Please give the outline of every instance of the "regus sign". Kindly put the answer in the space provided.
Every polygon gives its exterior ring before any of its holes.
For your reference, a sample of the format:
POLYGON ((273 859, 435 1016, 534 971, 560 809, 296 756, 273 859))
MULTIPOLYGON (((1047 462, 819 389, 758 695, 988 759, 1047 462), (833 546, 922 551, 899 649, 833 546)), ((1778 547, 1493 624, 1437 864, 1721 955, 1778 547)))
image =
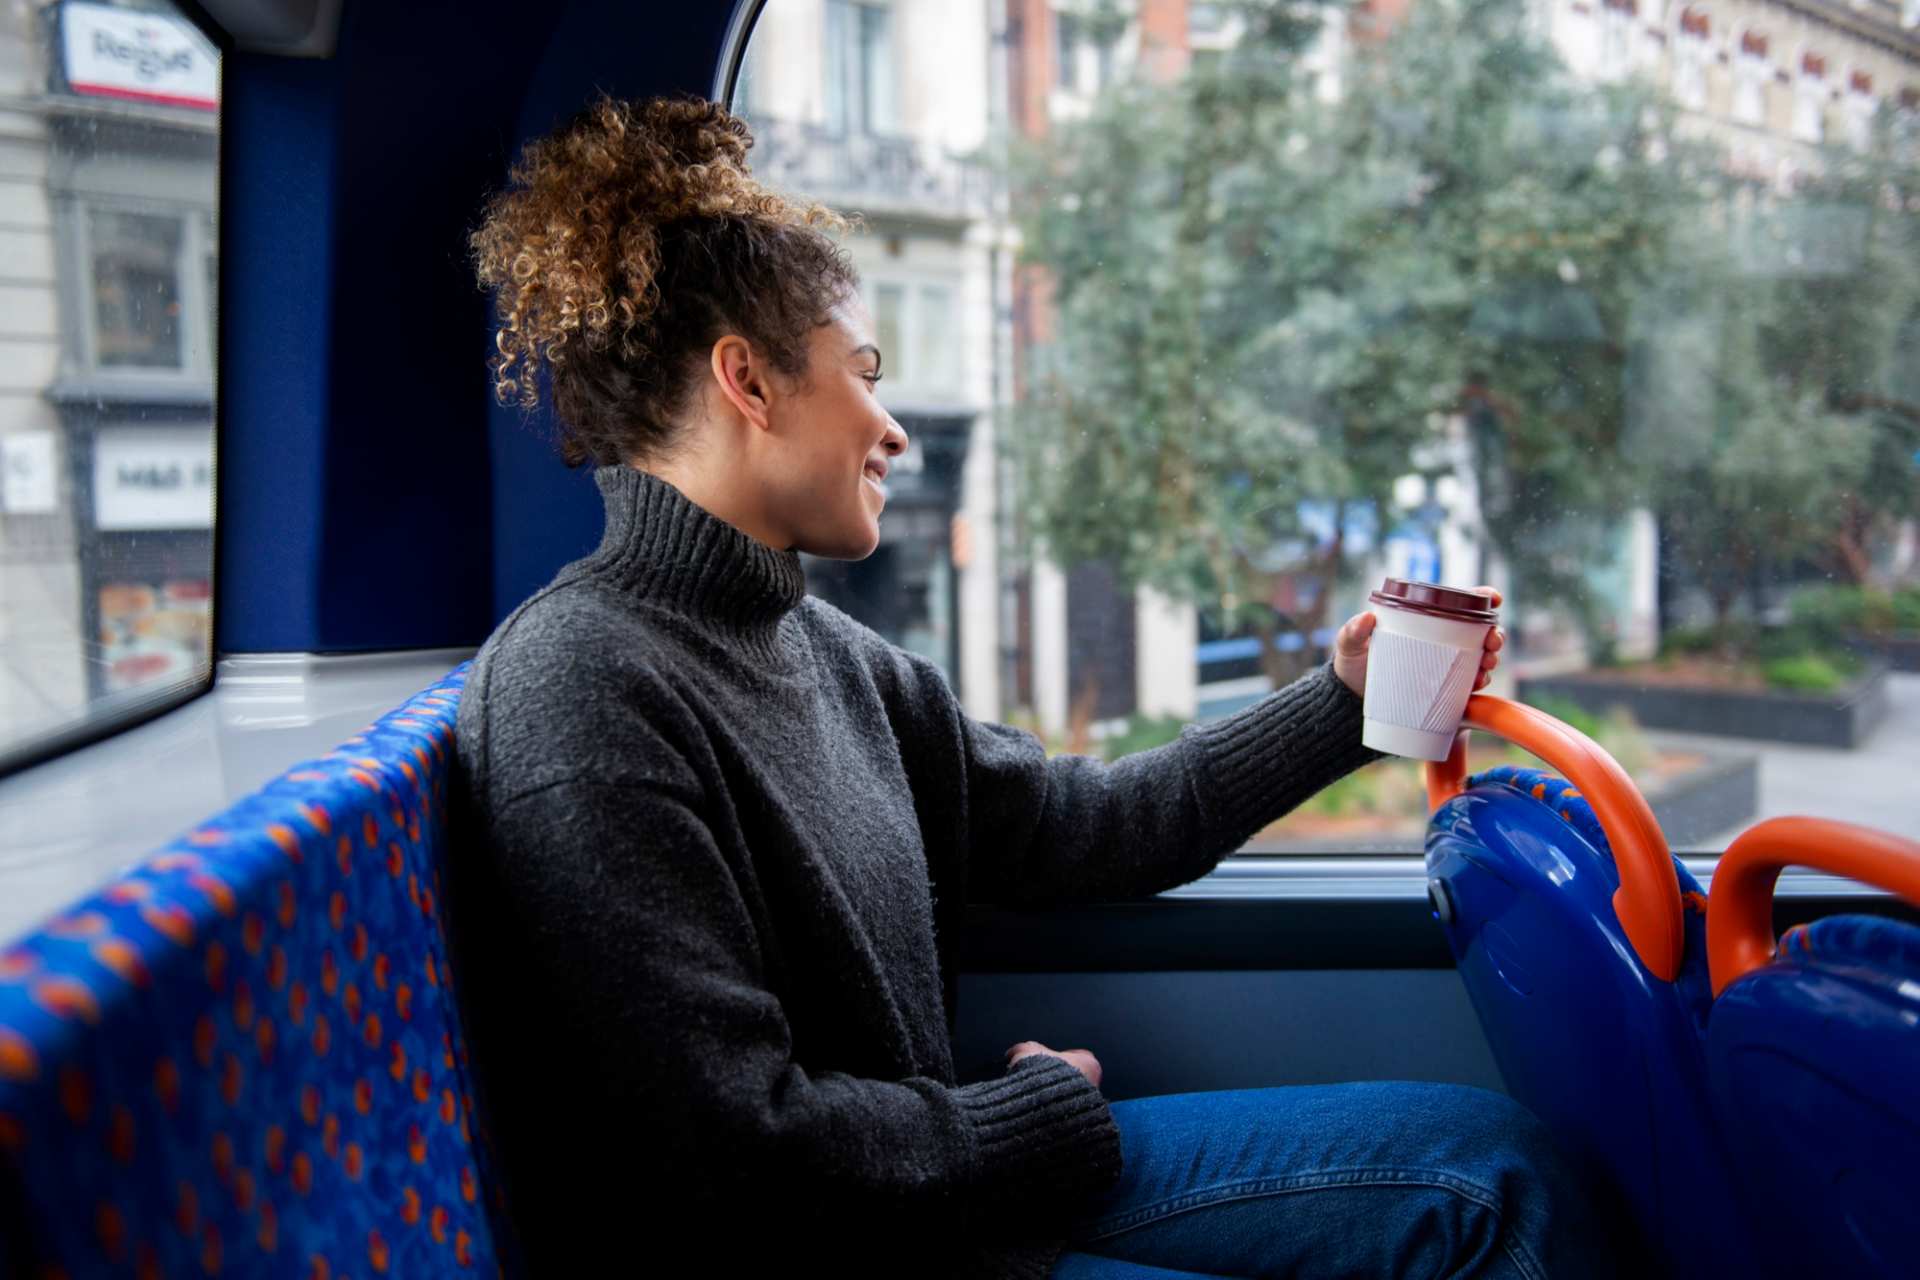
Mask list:
POLYGON ((66 79, 73 92, 202 109, 217 109, 219 101, 219 68, 216 51, 188 22, 161 14, 71 2, 61 10, 66 79))

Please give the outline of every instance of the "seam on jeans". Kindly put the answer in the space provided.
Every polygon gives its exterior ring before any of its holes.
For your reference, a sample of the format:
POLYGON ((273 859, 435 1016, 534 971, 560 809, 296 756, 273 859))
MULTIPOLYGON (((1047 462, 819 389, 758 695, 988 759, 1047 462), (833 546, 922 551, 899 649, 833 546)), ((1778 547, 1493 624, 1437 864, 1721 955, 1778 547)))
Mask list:
POLYGON ((1537 1260, 1507 1231, 1496 1191, 1457 1176, 1424 1169, 1364 1168, 1336 1173, 1308 1174, 1226 1183, 1157 1201, 1105 1219, 1083 1231, 1075 1233, 1069 1247, 1122 1234, 1149 1223, 1218 1204, 1339 1187, 1361 1188, 1426 1187, 1451 1192, 1484 1208, 1493 1215, 1502 1242, 1501 1249, 1528 1280, 1546 1280, 1537 1260))

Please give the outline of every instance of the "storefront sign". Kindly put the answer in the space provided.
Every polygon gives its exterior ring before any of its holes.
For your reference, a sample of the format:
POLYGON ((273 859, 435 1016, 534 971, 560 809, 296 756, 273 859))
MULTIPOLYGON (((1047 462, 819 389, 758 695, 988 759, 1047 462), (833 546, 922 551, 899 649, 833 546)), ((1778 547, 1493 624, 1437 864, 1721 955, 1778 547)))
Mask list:
POLYGON ((103 531, 208 528, 213 524, 213 439, 208 427, 183 426, 175 427, 103 427, 95 438, 93 471, 95 525, 103 531))
POLYGON ((69 3, 61 11, 66 78, 73 93, 211 110, 219 106, 219 69, 216 52, 185 19, 93 4, 69 3))

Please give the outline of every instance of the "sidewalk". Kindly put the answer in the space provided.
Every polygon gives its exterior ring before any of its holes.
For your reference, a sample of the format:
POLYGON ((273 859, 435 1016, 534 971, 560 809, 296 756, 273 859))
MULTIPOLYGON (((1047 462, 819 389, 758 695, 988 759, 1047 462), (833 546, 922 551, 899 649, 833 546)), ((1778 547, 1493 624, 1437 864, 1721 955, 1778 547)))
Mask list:
POLYGON ((1747 823, 1698 844, 1701 851, 1718 851, 1753 822, 1784 815, 1825 817, 1873 827, 1920 839, 1920 674, 1893 673, 1888 678, 1890 709, 1884 721, 1858 749, 1848 750, 1727 737, 1649 731, 1649 737, 1660 746, 1690 747, 1712 752, 1753 754, 1759 758, 1759 812, 1747 823))

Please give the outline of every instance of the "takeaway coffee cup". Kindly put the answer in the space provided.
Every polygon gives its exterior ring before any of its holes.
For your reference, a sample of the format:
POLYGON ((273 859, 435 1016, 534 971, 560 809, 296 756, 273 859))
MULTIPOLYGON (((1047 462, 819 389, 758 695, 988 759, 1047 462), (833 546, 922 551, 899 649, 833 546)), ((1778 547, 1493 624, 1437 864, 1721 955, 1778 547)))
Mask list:
POLYGON ((1487 634, 1498 618, 1487 597, 1478 593, 1390 578, 1369 597, 1377 623, 1371 638, 1364 698, 1363 743, 1370 748, 1405 757, 1433 761, 1446 759, 1479 670, 1487 634))

